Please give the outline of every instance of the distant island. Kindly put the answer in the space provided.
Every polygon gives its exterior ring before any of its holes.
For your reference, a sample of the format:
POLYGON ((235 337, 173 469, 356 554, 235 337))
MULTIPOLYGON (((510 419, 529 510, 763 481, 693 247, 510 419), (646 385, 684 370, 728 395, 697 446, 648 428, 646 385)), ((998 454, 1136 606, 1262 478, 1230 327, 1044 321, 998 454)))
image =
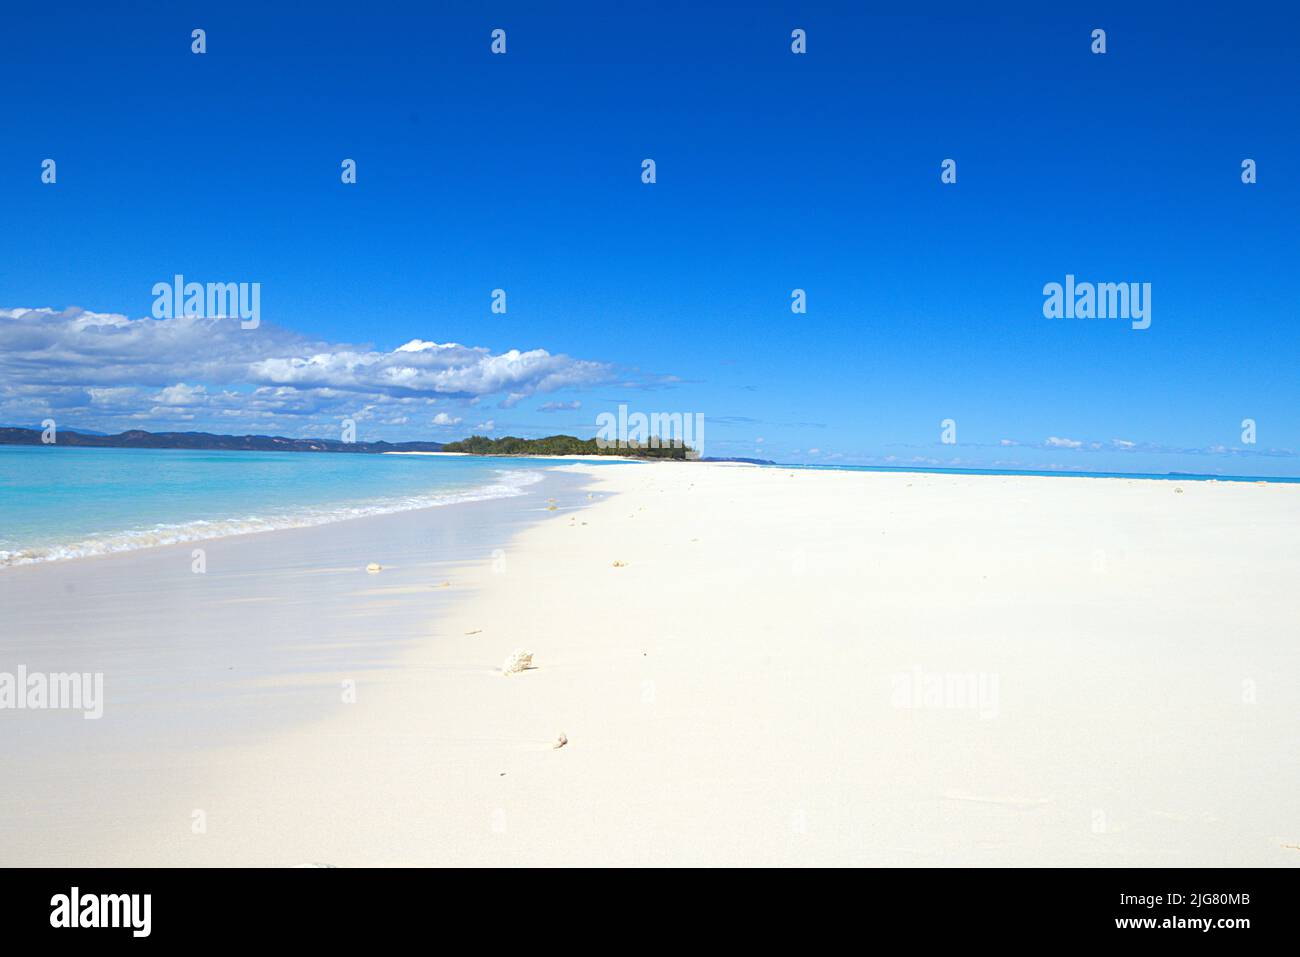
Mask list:
MULTIPOLYGON (((326 452, 374 454, 392 452, 454 452, 477 455, 518 456, 604 455, 685 460, 696 458, 694 451, 680 443, 655 447, 630 442, 627 448, 600 448, 594 438, 585 440, 566 435, 558 435, 537 439, 527 439, 510 436, 494 439, 476 435, 464 440, 450 443, 428 442, 348 442, 318 438, 296 439, 275 436, 253 435, 234 436, 199 432, 175 432, 153 433, 135 429, 111 436, 60 428, 54 445, 76 447, 298 452, 326 452)), ((42 430, 0 426, 0 445, 42 445, 42 430)))
POLYGON ((464 440, 445 444, 441 451, 477 455, 516 456, 523 455, 554 456, 572 455, 636 457, 685 460, 698 457, 694 451, 680 442, 651 445, 629 441, 625 447, 601 447, 595 438, 585 440, 567 435, 557 435, 536 439, 527 439, 511 436, 495 439, 476 435, 464 440))

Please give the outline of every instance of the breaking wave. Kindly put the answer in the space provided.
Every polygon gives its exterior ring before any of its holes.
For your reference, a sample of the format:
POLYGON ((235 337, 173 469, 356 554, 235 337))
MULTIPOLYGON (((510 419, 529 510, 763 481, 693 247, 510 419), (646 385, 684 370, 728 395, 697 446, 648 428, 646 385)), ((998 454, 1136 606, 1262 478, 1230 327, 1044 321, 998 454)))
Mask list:
POLYGON ((105 555, 147 548, 286 529, 318 526, 351 519, 523 495, 527 487, 543 480, 541 472, 504 470, 498 472, 499 479, 492 484, 462 491, 381 499, 364 503, 306 508, 263 516, 257 515, 217 520, 199 520, 89 536, 74 542, 8 550, 0 548, 0 567, 105 555))

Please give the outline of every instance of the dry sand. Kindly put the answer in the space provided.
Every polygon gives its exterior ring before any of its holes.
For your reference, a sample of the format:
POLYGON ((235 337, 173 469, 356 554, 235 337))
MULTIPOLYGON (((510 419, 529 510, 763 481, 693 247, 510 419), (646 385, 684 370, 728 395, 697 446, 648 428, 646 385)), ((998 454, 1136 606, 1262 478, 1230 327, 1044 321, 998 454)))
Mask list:
MULTIPOLYGON (((1300 801, 1300 662, 1296 628, 1300 610, 1300 485, 795 471, 702 464, 564 465, 584 479, 492 559, 366 576, 352 554, 320 556, 360 575, 348 618, 357 662, 373 661, 373 642, 397 643, 379 668, 334 662, 309 686, 325 705, 312 719, 219 742, 207 734, 137 770, 150 785, 149 811, 110 818, 83 771, 70 771, 56 806, 25 805, 27 827, 5 820, 11 863, 446 865, 638 864, 643 865, 1300 865, 1300 801), (533 653, 532 668, 505 678, 500 668, 516 648, 533 653), (435 613, 421 586, 450 580, 435 613), (345 703, 338 682, 355 677, 356 703, 345 703)), ((269 559, 257 590, 271 602, 304 594, 312 568, 280 569, 269 559)), ((271 532, 250 546, 266 556, 307 539, 271 532)), ((337 540, 344 525, 381 528, 368 519, 312 531, 337 540)), ((229 604, 225 614, 255 614, 259 603, 229 604)), ((113 734, 109 710, 98 731, 113 734)))

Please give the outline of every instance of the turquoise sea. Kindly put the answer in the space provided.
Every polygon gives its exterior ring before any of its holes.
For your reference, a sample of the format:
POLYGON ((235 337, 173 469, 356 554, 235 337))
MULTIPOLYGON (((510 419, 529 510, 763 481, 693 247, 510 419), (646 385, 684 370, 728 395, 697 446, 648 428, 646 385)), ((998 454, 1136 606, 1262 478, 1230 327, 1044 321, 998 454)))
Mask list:
POLYGON ((544 464, 535 459, 349 454, 117 449, 46 446, 0 446, 0 566, 95 555, 238 534, 327 523, 349 518, 525 494, 529 486, 541 480, 544 464))

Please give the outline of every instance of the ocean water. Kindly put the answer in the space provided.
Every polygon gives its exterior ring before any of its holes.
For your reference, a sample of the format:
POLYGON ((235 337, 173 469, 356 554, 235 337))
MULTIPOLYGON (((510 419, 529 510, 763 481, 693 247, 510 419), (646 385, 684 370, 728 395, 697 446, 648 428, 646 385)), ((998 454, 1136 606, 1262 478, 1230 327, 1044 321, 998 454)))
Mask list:
POLYGON ((896 473, 919 473, 988 476, 1020 476, 1133 479, 1189 482, 1198 481, 1286 483, 1295 484, 1300 483, 1300 477, 1258 476, 1187 473, 1140 473, 1051 470, 1015 470, 920 467, 813 464, 793 464, 785 465, 778 463, 761 467, 773 469, 804 470, 857 471, 896 473))
POLYGON ((322 524, 356 517, 520 495, 542 479, 542 462, 528 459, 349 454, 110 449, 46 446, 0 446, 0 566, 89 556, 246 533, 322 524))

